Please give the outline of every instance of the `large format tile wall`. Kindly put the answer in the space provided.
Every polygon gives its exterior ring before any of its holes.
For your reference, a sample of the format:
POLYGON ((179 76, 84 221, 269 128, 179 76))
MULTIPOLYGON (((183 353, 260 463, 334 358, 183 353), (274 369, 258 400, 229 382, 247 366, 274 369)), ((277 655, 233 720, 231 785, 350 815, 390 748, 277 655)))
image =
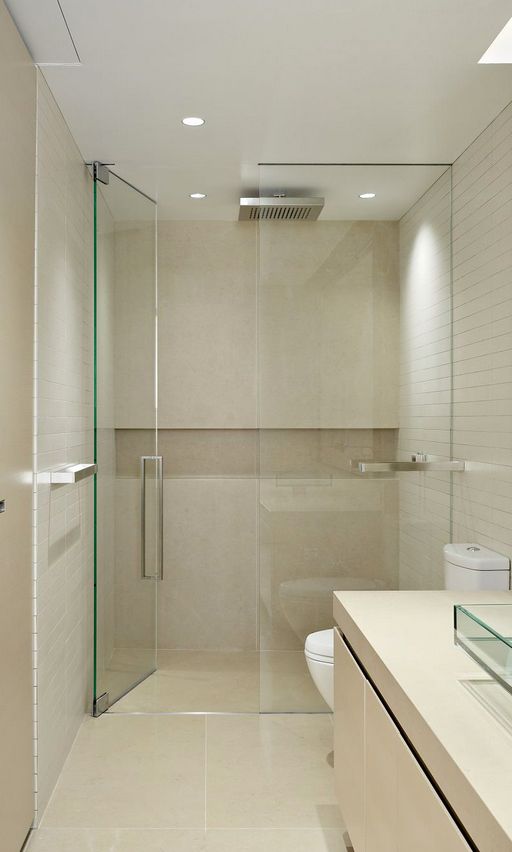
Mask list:
MULTIPOLYGON (((398 418, 398 227, 390 222, 279 223, 258 233, 255 222, 159 222, 159 450, 165 458, 165 578, 159 589, 159 647, 174 649, 300 650, 305 627, 325 626, 330 618, 330 583, 397 585, 397 483, 356 479, 348 474, 350 458, 395 456, 398 418)), ((134 376, 115 417, 119 493, 138 489, 138 457, 148 448, 146 406, 125 403, 140 399, 134 376)), ((116 533, 126 544, 118 565, 125 578, 116 618, 116 646, 135 644, 131 603, 138 594, 137 529, 125 499, 117 500, 116 533)), ((127 233, 116 230, 117 275, 126 294, 137 288, 136 262, 125 264, 127 233)), ((131 357, 130 335, 115 334, 118 364, 131 357)), ((145 358, 143 339, 152 340, 142 332, 136 346, 145 358)))
POLYGON ((159 424, 160 444, 166 463, 165 502, 165 576, 159 599, 158 640, 161 648, 186 648, 255 650, 258 646, 258 554, 257 409, 257 229, 253 223, 219 222, 160 222, 159 227, 159 424), (174 449, 176 429, 187 429, 177 435, 189 445, 174 449), (217 466, 213 472, 210 466, 214 458, 217 466), (182 472, 174 477, 180 464, 182 472))
POLYGON ((259 230, 259 336, 259 425, 263 428, 308 428, 359 429, 396 428, 398 408, 398 349, 397 342, 399 314, 398 229, 394 221, 335 221, 287 223, 262 221, 259 230))
MULTIPOLYGON (((423 452, 446 459, 450 459, 451 397, 451 290, 450 257, 451 177, 448 169, 399 222, 401 292, 400 345, 400 407, 399 458, 410 459, 412 453, 423 452)), ((402 589, 442 588, 443 547, 450 539, 450 473, 400 473, 399 566, 399 582, 402 589)))
POLYGON ((455 456, 467 459, 467 472, 454 478, 453 511, 453 536, 455 541, 473 540, 512 557, 512 197, 512 106, 508 106, 453 165, 453 345, 454 349, 453 450, 455 456))
MULTIPOLYGON (((38 74, 37 131, 36 315, 34 469, 37 474, 65 464, 91 461, 93 453, 92 218, 92 191, 90 175, 49 90, 42 76, 38 74)), ((35 485, 34 504, 35 548, 34 552, 35 606, 36 787, 38 813, 42 813, 91 699, 92 635, 93 518, 92 479, 79 485, 50 486, 39 479, 35 485)))

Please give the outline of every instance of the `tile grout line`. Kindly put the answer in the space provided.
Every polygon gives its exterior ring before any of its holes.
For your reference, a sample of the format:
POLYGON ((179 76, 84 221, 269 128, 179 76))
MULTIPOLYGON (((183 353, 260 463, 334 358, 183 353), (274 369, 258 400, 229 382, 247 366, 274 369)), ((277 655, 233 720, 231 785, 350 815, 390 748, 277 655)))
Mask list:
POLYGON ((208 717, 205 713, 204 720, 205 724, 204 731, 204 828, 205 836, 206 838, 207 826, 207 777, 208 755, 207 741, 208 739, 208 717))

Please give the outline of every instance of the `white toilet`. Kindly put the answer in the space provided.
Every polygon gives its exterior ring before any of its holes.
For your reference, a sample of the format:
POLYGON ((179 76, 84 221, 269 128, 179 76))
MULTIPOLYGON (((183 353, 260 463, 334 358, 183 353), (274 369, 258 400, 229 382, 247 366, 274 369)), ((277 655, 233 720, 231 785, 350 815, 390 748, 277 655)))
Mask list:
MULTIPOLYGON (((444 586, 446 590, 475 591, 505 591, 510 589, 510 561, 507 557, 474 543, 457 543, 444 545, 444 586)), ((312 633, 307 637, 305 645, 305 655, 309 671, 318 690, 330 708, 334 710, 334 633, 333 628, 312 633)))
POLYGON ((505 556, 475 543, 452 543, 444 546, 444 586, 446 590, 477 591, 505 591, 510 589, 510 560, 505 556))
POLYGON ((305 645, 305 653, 307 665, 312 678, 318 690, 330 708, 334 710, 334 631, 332 628, 315 632, 308 635, 305 645))

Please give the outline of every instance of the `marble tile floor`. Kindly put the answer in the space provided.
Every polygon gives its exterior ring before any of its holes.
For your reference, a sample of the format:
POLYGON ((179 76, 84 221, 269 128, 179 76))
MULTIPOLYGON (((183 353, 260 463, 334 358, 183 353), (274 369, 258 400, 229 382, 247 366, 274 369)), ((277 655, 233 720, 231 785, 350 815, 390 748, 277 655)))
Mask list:
MULTIPOLYGON (((110 713, 218 712, 227 713, 284 712, 321 713, 329 711, 312 682, 302 651, 247 651, 159 650, 158 655, 158 670, 112 706, 110 713)), ((126 676, 136 651, 125 649, 115 650, 106 680, 112 684, 111 693, 116 691, 117 682, 126 676)))
POLYGON ((30 838, 26 852, 236 852, 346 852, 343 827, 334 792, 332 761, 332 719, 327 715, 284 714, 274 715, 155 715, 105 714, 97 720, 86 717, 39 827, 30 838))

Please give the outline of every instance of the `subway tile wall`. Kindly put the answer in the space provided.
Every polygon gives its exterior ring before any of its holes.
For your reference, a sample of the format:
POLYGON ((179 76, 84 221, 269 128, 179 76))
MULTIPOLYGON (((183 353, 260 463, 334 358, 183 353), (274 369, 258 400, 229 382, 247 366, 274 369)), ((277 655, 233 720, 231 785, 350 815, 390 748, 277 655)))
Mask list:
MULTIPOLYGON (((91 461, 93 453, 92 244, 92 187, 89 173, 42 75, 38 72, 36 206, 35 349, 34 469, 36 473, 69 463, 91 461)), ((92 650, 93 498, 92 479, 78 485, 54 486, 38 483, 34 480, 34 658, 36 809, 41 816, 91 698, 92 650)))
MULTIPOLYGON (((400 329, 400 407, 399 458, 405 460, 418 451, 448 459, 450 455, 451 401, 451 290, 450 257, 451 179, 448 169, 400 221, 401 324, 400 329)), ((443 545, 450 540, 450 473, 422 473, 406 472, 400 474, 399 547, 399 587, 405 589, 428 589, 443 588, 443 545)))
POLYGON ((453 513, 453 536, 455 541, 475 540, 510 557, 512 553, 512 185, 512 104, 503 111, 453 165, 453 450, 455 456, 467 459, 467 472, 461 476, 454 476, 453 513))
POLYGON ((465 474, 453 474, 451 512, 449 475, 401 474, 400 491, 400 587, 405 588, 434 588, 443 586, 443 543, 450 541, 474 541, 512 557, 512 549, 512 201, 512 105, 507 107, 453 164, 451 179, 448 171, 400 222, 402 308, 401 329, 401 404, 399 448, 402 456, 418 450, 467 460, 465 474), (450 307, 450 195, 451 199, 452 271, 453 300, 450 307))

